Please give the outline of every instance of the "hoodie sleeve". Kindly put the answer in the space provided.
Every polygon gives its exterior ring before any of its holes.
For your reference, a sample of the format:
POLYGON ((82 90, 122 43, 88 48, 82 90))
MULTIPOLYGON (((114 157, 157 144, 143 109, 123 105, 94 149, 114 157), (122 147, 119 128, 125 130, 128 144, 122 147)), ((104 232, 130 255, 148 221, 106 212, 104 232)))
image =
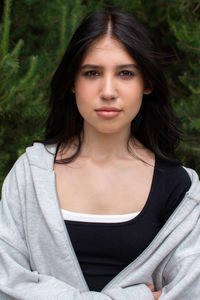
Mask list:
MULTIPOLYGON (((160 296, 159 300, 176 300, 180 299, 182 300, 195 299, 199 299, 200 291, 200 218, 198 217, 195 225, 193 229, 182 242, 175 250, 167 264, 164 270, 163 275, 163 282, 164 287, 162 291, 162 295, 160 296)), ((198 204, 194 212, 199 216, 200 214, 200 205, 198 204)), ((195 215, 191 215, 191 218, 195 219, 195 215)), ((200 192, 198 196, 200 198, 200 192)))
POLYGON ((3 185, 2 192, 2 199, 0 202, 0 300, 11 300, 9 299, 26 300, 36 299, 39 300, 54 300, 58 299, 69 300, 132 300, 140 299, 153 300, 152 292, 143 284, 126 288, 117 287, 107 291, 105 293, 88 291, 83 292, 54 277, 39 273, 31 269, 31 260, 28 249, 25 232, 23 213, 24 208, 21 204, 20 199, 24 193, 22 185, 17 184, 18 180, 24 181, 24 177, 18 178, 16 175, 15 165, 6 178, 3 185))

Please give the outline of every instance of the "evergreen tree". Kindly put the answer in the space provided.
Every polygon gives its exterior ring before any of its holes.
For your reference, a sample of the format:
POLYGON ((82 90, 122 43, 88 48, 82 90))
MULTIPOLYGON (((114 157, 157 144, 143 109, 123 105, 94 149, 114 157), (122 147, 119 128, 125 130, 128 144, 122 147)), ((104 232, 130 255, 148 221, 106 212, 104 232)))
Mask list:
POLYGON ((20 147, 26 140, 30 130, 30 123, 32 115, 32 111, 38 104, 43 95, 42 93, 35 94, 36 86, 39 80, 39 76, 36 72, 38 61, 37 56, 29 56, 29 65, 24 74, 19 78, 18 75, 20 69, 19 58, 20 52, 23 45, 23 40, 19 39, 15 46, 9 52, 9 37, 11 21, 10 16, 11 4, 11 0, 6 0, 5 2, 3 18, 3 23, 0 29, 0 80, 1 83, 0 88, 0 171, 0 180, 4 176, 8 169, 16 159, 19 153, 20 147), (30 100, 30 106, 26 105, 30 100))

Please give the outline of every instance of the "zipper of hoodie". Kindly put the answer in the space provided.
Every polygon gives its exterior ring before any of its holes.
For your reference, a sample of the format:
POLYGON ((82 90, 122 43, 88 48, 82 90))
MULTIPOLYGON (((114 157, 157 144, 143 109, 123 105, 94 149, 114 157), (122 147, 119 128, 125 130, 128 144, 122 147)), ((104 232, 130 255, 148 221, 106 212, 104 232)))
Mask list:
POLYGON ((62 216, 61 209, 59 204, 57 192, 56 185, 56 176, 54 171, 53 170, 54 178, 54 183, 56 199, 57 207, 59 211, 60 217, 63 227, 67 241, 67 247, 69 244, 69 246, 71 253, 72 260, 74 261, 74 264, 77 270, 77 274, 78 274, 80 278, 82 283, 83 283, 84 291, 90 291, 87 283, 84 276, 81 268, 77 257, 71 241, 68 231, 64 222, 64 220, 62 216))
POLYGON ((110 281, 106 284, 106 286, 100 291, 103 292, 104 292, 109 289, 110 285, 111 287, 115 284, 117 284, 121 280, 127 275, 125 274, 129 272, 129 269, 133 269, 133 267, 136 267, 138 263, 140 263, 143 258, 145 258, 146 254, 147 253, 151 250, 150 249, 154 247, 154 245, 156 242, 160 237, 165 229, 172 220, 175 214, 177 214, 177 213, 185 203, 184 203, 185 198, 190 194, 189 190, 185 195, 181 202, 174 211, 164 225, 156 236, 145 250, 132 262, 119 273, 110 281))

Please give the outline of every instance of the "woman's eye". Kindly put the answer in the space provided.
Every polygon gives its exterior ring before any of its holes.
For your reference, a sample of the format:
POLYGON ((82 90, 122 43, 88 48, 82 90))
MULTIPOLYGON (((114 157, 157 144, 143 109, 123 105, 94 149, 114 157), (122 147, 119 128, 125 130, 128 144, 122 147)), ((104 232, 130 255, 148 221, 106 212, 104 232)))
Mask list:
POLYGON ((84 76, 89 77, 94 77, 99 75, 97 71, 93 70, 91 70, 86 72, 85 71, 84 76))
POLYGON ((120 72, 120 76, 123 77, 127 78, 128 77, 129 78, 134 76, 134 73, 130 71, 126 70, 120 72))
MULTIPOLYGON (((99 72, 95 70, 90 70, 88 71, 83 74, 85 77, 94 78, 100 76, 99 72)), ((124 78, 127 79, 127 78, 129 79, 133 77, 134 75, 134 73, 130 71, 126 70, 124 70, 120 72, 119 75, 119 76, 124 78)))

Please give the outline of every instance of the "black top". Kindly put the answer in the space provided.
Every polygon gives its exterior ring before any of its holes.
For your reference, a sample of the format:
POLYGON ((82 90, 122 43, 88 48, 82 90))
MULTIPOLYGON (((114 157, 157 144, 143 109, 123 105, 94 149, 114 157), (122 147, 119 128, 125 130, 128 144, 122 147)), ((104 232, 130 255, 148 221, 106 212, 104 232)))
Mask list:
POLYGON ((124 268, 139 256, 152 241, 167 220, 179 204, 190 187, 191 181, 186 171, 181 167, 156 157, 155 167, 151 189, 146 203, 141 212, 134 218, 128 221, 117 223, 99 223, 72 221, 64 220, 71 239, 72 244, 80 264, 82 271, 90 290, 99 291, 124 268))

